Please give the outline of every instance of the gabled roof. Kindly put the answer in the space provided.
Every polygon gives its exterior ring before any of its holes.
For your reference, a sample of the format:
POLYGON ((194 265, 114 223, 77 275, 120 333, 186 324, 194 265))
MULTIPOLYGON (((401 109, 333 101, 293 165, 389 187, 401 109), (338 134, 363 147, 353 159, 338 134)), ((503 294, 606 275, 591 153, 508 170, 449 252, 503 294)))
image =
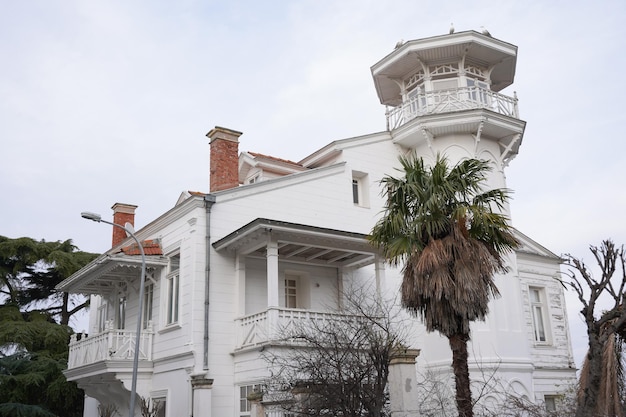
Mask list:
POLYGON ((183 191, 179 196, 174 206, 177 206, 185 201, 191 197, 201 197, 203 198, 207 196, 207 194, 202 192, 192 191, 183 191))
POLYGON ((390 132, 388 131, 383 131, 364 135, 336 140, 329 143, 323 147, 315 151, 300 161, 299 164, 310 169, 334 163, 343 150, 351 147, 362 146, 372 143, 391 139, 390 132))
POLYGON ((557 261, 561 260, 561 257, 560 257, 549 250, 535 241, 518 230, 514 229, 516 237, 520 243, 520 247, 515 251, 519 253, 527 254, 549 258, 553 259, 557 261))
POLYGON ((239 182, 242 184, 251 168, 257 167, 265 171, 275 173, 281 175, 287 175, 308 170, 297 162, 253 152, 241 152, 239 156, 239 182))
MULTIPOLYGON (((142 261, 138 245, 132 244, 101 255, 84 267, 57 285, 55 289, 70 293, 95 294, 105 294, 114 292, 121 286, 125 286, 134 281, 138 281, 140 277, 142 261)), ((159 240, 147 240, 142 243, 146 257, 146 268, 148 272, 168 265, 168 259, 162 255, 162 249, 159 240)))
POLYGON ((301 164, 298 163, 290 160, 279 158, 276 157, 263 154, 254 152, 249 152, 247 153, 258 159, 263 159, 272 160, 276 162, 299 166, 301 167, 301 164))
MULTIPOLYGON (((164 255, 159 241, 157 240, 146 240, 142 242, 142 246, 144 250, 144 255, 164 255)), ((133 244, 128 246, 120 248, 122 252, 127 255, 140 255, 139 245, 133 244)))

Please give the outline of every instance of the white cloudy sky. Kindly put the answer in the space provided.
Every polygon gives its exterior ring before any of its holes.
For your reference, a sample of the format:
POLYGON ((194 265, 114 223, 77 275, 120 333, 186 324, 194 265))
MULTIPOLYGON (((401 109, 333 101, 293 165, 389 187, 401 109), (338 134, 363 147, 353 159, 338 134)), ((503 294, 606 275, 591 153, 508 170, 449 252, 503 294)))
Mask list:
MULTIPOLYGON (((626 197, 623 182, 626 118, 622 102, 626 94, 626 30, 626 3, 622 0, 578 1, 418 1, 414 0, 168 1, 0 0, 0 193, 0 235, 51 240, 73 239, 80 249, 101 253, 110 246, 110 230, 81 219, 80 211, 95 211, 109 217, 113 202, 138 204, 136 223, 140 227, 171 207, 182 190, 208 191, 208 147, 205 135, 216 124, 245 132, 239 148, 297 161, 333 140, 385 130, 384 108, 377 100, 369 67, 391 51, 397 41, 445 34, 452 21, 458 31, 487 27, 493 36, 519 46, 515 84, 504 92, 519 95, 521 116, 528 124, 520 153, 507 170, 508 184, 515 192, 512 208, 515 226, 557 254, 570 252, 590 260, 586 247, 609 237, 626 244, 626 197)), ((576 303, 569 300, 577 358, 583 349, 576 303)))

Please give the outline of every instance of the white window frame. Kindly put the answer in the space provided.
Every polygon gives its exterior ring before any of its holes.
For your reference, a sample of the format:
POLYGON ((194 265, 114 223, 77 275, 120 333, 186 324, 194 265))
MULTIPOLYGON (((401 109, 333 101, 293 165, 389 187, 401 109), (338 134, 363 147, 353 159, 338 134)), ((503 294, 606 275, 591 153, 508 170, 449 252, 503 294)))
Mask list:
POLYGON ((368 174, 364 172, 358 171, 352 171, 352 175, 351 190, 352 200, 354 205, 360 207, 369 207, 369 195, 368 178, 368 174))
POLYGON ((453 78, 443 78, 430 81, 432 82, 433 91, 454 91, 458 90, 459 80, 457 76, 453 78))
POLYGON ((239 403, 238 407, 239 413, 239 417, 250 417, 251 406, 250 401, 246 398, 253 392, 261 390, 261 384, 251 384, 249 385, 240 385, 238 388, 238 393, 239 403))
POLYGON ((560 400, 560 396, 558 395, 544 395, 544 402, 545 410, 548 412, 556 412, 558 409, 558 404, 560 400))
POLYGON ((126 320, 127 298, 124 294, 120 294, 117 298, 116 314, 115 321, 117 329, 125 329, 126 320))
POLYGON ((352 189, 353 203, 357 205, 360 203, 360 189, 359 180, 353 177, 352 182, 352 189))
POLYGON ((533 331, 533 339, 536 344, 543 344, 545 345, 550 344, 550 328, 548 318, 548 305, 547 305, 545 288, 533 286, 529 286, 529 300, 532 323, 533 331))
POLYGON ((153 310, 154 288, 154 284, 151 282, 146 282, 144 290, 144 299, 142 305, 142 325, 143 329, 148 329, 149 325, 153 318, 153 310))
POLYGON ((466 82, 469 92, 468 90, 469 99, 473 102, 482 104, 486 106, 490 106, 490 98, 488 94, 489 89, 489 85, 487 82, 472 78, 466 78, 466 82))
POLYGON ((425 87, 423 83, 417 85, 413 88, 407 92, 406 96, 409 103, 410 110, 412 115, 417 114, 420 109, 426 107, 426 102, 425 87))
POLYGON ((299 307, 299 292, 298 290, 300 278, 298 275, 286 273, 284 280, 284 304, 285 308, 290 308, 294 309, 299 307))
POLYGON ((162 403, 162 406, 158 413, 156 417, 166 417, 168 416, 167 409, 167 398, 168 394, 167 390, 155 390, 157 391, 152 391, 150 396, 154 402, 157 402, 162 403))
POLYGON ((165 322, 166 326, 174 325, 178 323, 179 319, 180 309, 180 253, 176 253, 170 256, 170 260, 169 271, 166 277, 166 309, 165 322))
POLYGON ((99 303, 97 311, 97 319, 98 333, 100 333, 104 332, 106 328, 107 316, 107 309, 108 305, 102 296, 99 301, 99 303))

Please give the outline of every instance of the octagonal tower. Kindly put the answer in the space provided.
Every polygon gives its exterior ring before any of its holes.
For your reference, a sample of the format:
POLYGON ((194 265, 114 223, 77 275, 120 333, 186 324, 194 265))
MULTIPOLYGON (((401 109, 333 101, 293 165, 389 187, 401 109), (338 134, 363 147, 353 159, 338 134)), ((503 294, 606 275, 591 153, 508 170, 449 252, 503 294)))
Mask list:
MULTIPOLYGON (((471 157, 489 161, 493 168, 488 177, 486 188, 506 188, 504 169, 519 151, 526 123, 519 118, 517 97, 500 93, 514 82, 518 47, 472 30, 410 41, 401 44, 371 68, 379 100, 387 107, 387 128, 394 144, 398 146, 401 153, 414 152, 429 163, 439 154, 446 156, 452 165, 471 157)), ((507 255, 507 271, 494 277, 501 296, 490 303, 490 312, 486 320, 472 323, 469 366, 474 380, 479 381, 487 374, 521 396, 537 401, 547 401, 575 379, 575 370, 572 365, 571 346, 566 326, 563 293, 554 279, 559 270, 559 258, 519 232, 521 247, 515 252, 507 255), (546 318, 537 319, 533 314, 538 305, 531 302, 531 294, 542 292, 546 318), (538 329, 549 328, 551 336, 537 336, 538 329)), ((446 339, 435 333, 423 334, 416 343, 422 348, 418 366, 446 380, 449 370, 451 353, 446 339)), ((498 401, 495 394, 482 402, 498 401)), ((503 212, 510 217, 510 208, 506 206, 503 212)))
POLYGON ((371 68, 378 96, 382 104, 387 105, 387 126, 395 143, 403 148, 412 149, 425 158, 434 158, 437 153, 445 154, 452 163, 465 158, 477 158, 489 160, 495 165, 488 182, 490 187, 505 187, 504 168, 519 150, 526 123, 519 119, 517 99, 499 92, 512 84, 515 74, 517 47, 489 36, 473 31, 466 31, 452 34, 409 41, 400 45, 371 68))

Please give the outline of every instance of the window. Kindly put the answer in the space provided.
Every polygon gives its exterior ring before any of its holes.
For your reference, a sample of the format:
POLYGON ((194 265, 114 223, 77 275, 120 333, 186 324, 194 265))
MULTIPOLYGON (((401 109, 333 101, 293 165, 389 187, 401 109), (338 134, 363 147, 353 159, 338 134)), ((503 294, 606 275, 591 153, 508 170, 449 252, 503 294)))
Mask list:
POLYGON ((151 392, 152 408, 152 412, 151 416, 158 417, 165 417, 171 413, 167 413, 167 390, 158 390, 151 392))
POLYGON ((545 395, 544 398, 544 402, 546 411, 550 412, 554 412, 557 411, 557 403, 558 397, 553 395, 545 395))
POLYGON ((100 333, 104 331, 106 327, 107 313, 107 305, 105 301, 101 298, 100 299, 100 303, 98 307, 97 316, 98 332, 100 333))
POLYGON ((469 97, 472 101, 487 105, 489 104, 489 98, 488 93, 489 87, 487 83, 482 81, 477 80, 470 78, 467 79, 467 84, 469 92, 469 97))
POLYGON ((248 184, 253 184, 259 182, 261 178, 261 176, 260 174, 256 174, 248 180, 248 184))
POLYGON ((144 290, 144 295, 142 317, 142 324, 144 329, 148 328, 149 323, 152 321, 153 296, 154 290, 154 285, 151 283, 146 283, 144 290))
POLYGON ((118 298, 116 318, 116 328, 119 329, 125 329, 125 325, 126 305, 127 301, 125 296, 122 296, 118 298))
POLYGON ((239 399, 240 417, 250 417, 251 406, 250 401, 246 398, 254 392, 260 392, 262 387, 258 384, 254 385, 240 386, 239 399))
POLYGON ((411 114, 415 114, 421 109, 426 108, 426 98, 424 84, 418 85, 414 88, 408 92, 407 96, 409 103, 411 114))
POLYGON ((180 263, 180 255, 176 254, 170 258, 169 272, 167 276, 167 309, 166 324, 178 323, 179 309, 179 279, 180 275, 179 271, 180 263))
POLYGON ((354 179, 353 177, 352 184, 352 190, 353 200, 354 204, 359 204, 359 183, 358 179, 354 179))
POLYGON ((534 340, 538 342, 547 343, 546 318, 546 313, 545 296, 542 288, 530 287, 529 292, 531 311, 534 334, 534 340))
POLYGON ((154 400, 157 401, 159 405, 159 408, 156 417, 166 417, 166 406, 167 404, 165 399, 164 398, 162 399, 158 399, 154 400))
POLYGON ((367 207, 369 203, 368 186, 368 177, 367 173, 362 172, 358 171, 352 171, 352 199, 354 204, 363 207, 367 207))
POLYGON ((452 78, 454 79, 450 79, 436 80, 432 82, 434 92, 435 91, 450 90, 454 90, 458 88, 458 83, 457 78, 452 78))
POLYGON ((433 92, 433 101, 438 106, 433 110, 438 111, 447 110, 451 104, 458 101, 458 84, 457 77, 453 79, 432 80, 433 92))
POLYGON ((286 275, 285 282, 285 308, 297 308, 297 276, 290 275, 286 275))

